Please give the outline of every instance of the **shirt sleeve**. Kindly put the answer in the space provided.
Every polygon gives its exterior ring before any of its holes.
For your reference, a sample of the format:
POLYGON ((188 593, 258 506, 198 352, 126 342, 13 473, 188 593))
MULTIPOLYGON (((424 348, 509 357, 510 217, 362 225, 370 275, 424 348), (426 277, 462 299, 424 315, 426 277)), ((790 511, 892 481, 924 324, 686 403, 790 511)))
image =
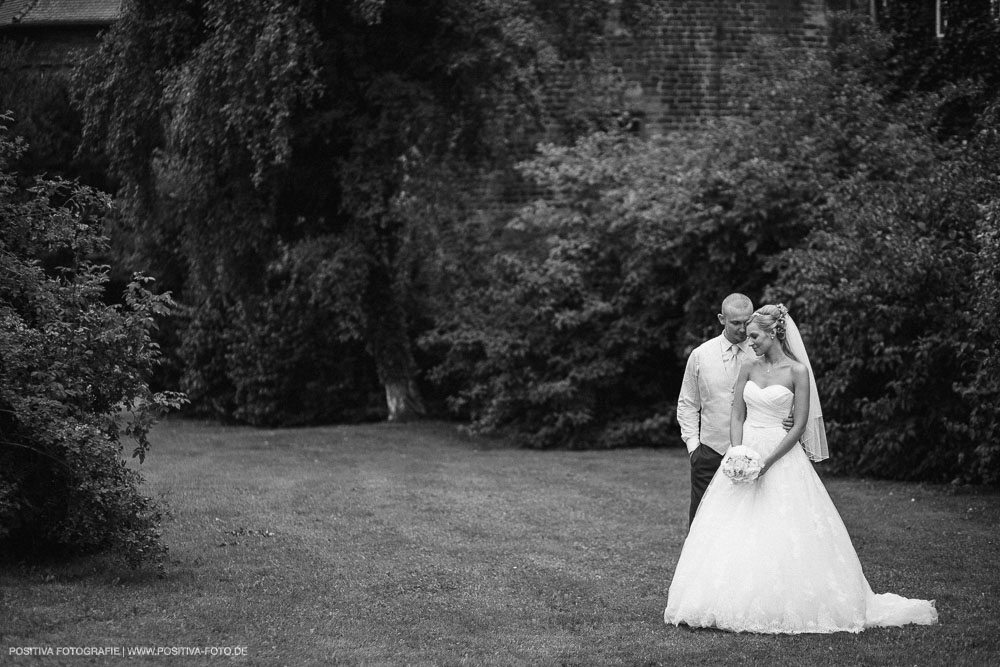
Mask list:
POLYGON ((693 351, 689 357, 686 366, 677 405, 676 415, 681 431, 681 436, 690 455, 700 444, 700 417, 701 405, 699 385, 699 365, 696 351, 693 351))

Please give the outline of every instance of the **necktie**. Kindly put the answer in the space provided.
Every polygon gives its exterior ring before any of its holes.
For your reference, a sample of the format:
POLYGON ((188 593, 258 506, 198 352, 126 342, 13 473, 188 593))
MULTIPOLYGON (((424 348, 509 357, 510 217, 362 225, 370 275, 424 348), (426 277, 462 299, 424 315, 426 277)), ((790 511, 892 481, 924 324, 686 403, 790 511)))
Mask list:
POLYGON ((735 377, 739 369, 739 355, 740 349, 738 345, 734 344, 727 350, 724 360, 726 363, 726 367, 728 372, 731 377, 735 377))

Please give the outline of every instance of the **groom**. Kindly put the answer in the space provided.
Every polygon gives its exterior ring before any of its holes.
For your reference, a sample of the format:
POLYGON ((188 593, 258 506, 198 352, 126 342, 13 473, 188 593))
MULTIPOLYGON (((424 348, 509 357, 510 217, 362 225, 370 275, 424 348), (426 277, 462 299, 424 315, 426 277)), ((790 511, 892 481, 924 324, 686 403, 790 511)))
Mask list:
POLYGON ((676 412, 682 438, 686 444, 691 464, 691 497, 689 524, 693 521, 703 494, 719 466, 730 442, 730 416, 734 395, 735 382, 742 362, 749 356, 745 324, 754 311, 752 302, 746 295, 735 293, 724 298, 718 319, 724 330, 720 335, 701 344, 689 355, 678 400, 676 412))

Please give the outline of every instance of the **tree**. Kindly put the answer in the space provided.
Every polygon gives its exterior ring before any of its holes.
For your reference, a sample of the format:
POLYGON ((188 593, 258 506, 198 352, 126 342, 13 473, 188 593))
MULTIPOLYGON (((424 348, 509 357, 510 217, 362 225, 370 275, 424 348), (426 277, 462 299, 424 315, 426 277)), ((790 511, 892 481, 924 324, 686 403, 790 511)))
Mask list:
MULTIPOLYGON (((338 323, 326 338, 316 332, 293 343, 303 355, 356 355, 359 342, 371 357, 384 390, 390 419, 404 419, 422 411, 413 341, 425 302, 436 297, 430 281, 440 249, 420 245, 442 237, 435 228, 457 223, 436 217, 449 208, 414 203, 434 199, 442 189, 435 175, 474 174, 507 163, 537 137, 542 106, 540 80, 560 65, 560 48, 585 46, 606 9, 601 1, 559 6, 559 17, 572 10, 586 21, 559 29, 550 3, 521 0, 340 2, 219 0, 165 3, 137 0, 124 5, 123 15, 80 80, 88 137, 106 149, 115 174, 123 180, 123 226, 131 230, 139 254, 182 263, 182 297, 191 307, 191 328, 208 331, 197 322, 219 304, 231 304, 243 323, 261 322, 292 276, 305 276, 303 299, 330 309, 338 323), (308 259, 312 264, 292 267, 287 262, 308 259), (332 281, 338 285, 330 294, 320 294, 332 281)), ((247 393, 231 368, 231 337, 220 335, 185 347, 193 399, 205 388, 230 397, 220 402, 230 416, 247 393), (208 366, 225 377, 204 378, 194 360, 215 359, 208 366)), ((314 375, 309 382, 332 384, 333 378, 314 375)), ((274 414, 251 407, 244 415, 274 414)), ((264 363, 281 363, 264 352, 264 363)))

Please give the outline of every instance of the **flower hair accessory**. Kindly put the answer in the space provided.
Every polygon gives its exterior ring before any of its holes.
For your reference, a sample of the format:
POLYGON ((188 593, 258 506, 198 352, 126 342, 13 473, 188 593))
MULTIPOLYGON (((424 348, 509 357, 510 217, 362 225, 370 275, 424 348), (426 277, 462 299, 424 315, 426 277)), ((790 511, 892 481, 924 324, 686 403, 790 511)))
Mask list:
POLYGON ((786 335, 786 318, 788 314, 788 309, 784 305, 780 303, 776 305, 778 312, 775 321, 774 327, 776 336, 780 340, 784 340, 786 335))

